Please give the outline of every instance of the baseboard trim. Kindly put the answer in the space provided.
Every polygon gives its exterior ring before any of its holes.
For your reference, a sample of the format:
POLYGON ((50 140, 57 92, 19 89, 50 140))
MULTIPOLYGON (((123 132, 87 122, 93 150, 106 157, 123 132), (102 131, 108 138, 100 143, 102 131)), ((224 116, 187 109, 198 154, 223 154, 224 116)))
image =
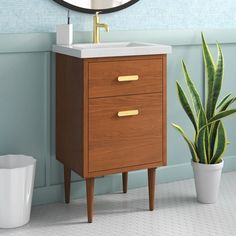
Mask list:
MULTIPOLYGON (((171 165, 163 167, 158 168, 157 175, 157 181, 159 184, 164 183, 178 181, 192 178, 193 176, 192 168, 190 163, 185 163, 183 164, 171 165)), ((63 184, 59 185, 54 185, 47 187, 42 187, 34 189, 33 205, 45 204, 64 201, 64 188, 63 184)), ((115 174, 117 175, 106 176, 102 178, 97 178, 95 186, 95 194, 98 195, 114 192, 122 191, 121 174, 115 174)), ((147 173, 145 169, 140 171, 129 172, 129 178, 128 189, 132 189, 147 186, 147 173)), ((82 181, 72 182, 71 191, 71 198, 73 199, 84 198, 86 195, 85 181, 81 180, 82 181)), ((225 163, 223 171, 226 172, 236 171, 236 156, 229 156, 224 159, 225 163)))

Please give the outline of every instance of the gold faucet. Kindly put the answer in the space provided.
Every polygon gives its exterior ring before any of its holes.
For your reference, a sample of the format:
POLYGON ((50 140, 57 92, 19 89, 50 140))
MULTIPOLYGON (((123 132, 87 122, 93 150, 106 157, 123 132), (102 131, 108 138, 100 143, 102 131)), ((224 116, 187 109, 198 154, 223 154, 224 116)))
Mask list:
POLYGON ((101 23, 100 24, 100 20, 99 13, 101 12, 96 12, 95 16, 93 18, 93 43, 100 43, 100 28, 104 28, 106 32, 109 32, 109 26, 107 24, 101 23))

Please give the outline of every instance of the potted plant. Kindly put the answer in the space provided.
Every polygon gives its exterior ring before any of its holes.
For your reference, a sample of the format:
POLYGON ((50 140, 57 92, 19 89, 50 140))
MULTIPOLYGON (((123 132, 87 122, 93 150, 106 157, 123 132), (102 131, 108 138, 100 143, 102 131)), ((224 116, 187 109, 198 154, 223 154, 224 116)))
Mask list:
POLYGON ((206 74, 205 79, 207 83, 207 95, 206 102, 202 101, 198 92, 192 80, 191 79, 184 61, 182 63, 185 81, 192 102, 191 106, 188 98, 179 83, 176 81, 178 97, 182 107, 192 123, 195 133, 193 140, 188 137, 180 126, 173 124, 173 126, 182 136, 188 145, 192 158, 192 165, 194 173, 196 191, 198 201, 204 203, 212 203, 216 202, 220 181, 222 169, 224 164, 223 155, 228 143, 223 121, 224 118, 236 113, 236 109, 229 109, 230 105, 236 100, 236 97, 231 97, 231 94, 226 95, 220 102, 218 102, 220 95, 224 73, 224 60, 221 48, 217 42, 218 59, 216 64, 214 61, 203 34, 202 35, 202 49, 206 74))

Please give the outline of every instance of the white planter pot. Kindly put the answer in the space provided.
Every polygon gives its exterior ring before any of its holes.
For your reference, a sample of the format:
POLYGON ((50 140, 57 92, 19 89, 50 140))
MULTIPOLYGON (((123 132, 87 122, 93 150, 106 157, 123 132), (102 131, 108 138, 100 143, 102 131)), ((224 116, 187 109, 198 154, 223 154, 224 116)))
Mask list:
POLYGON ((203 164, 197 163, 192 161, 192 165, 194 174, 195 184, 197 196, 197 200, 202 203, 211 204, 216 202, 217 200, 218 192, 220 184, 222 169, 224 164, 224 160, 220 163, 216 164, 203 164))

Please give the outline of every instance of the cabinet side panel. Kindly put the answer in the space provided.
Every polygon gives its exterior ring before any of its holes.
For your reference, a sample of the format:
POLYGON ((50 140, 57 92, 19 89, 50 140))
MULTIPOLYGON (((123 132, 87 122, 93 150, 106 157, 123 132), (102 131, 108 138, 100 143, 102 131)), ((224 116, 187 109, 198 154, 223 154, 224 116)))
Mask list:
POLYGON ((167 66, 167 56, 165 55, 163 55, 163 64, 162 62, 163 70, 163 78, 162 87, 163 85, 162 94, 163 95, 162 102, 162 112, 163 116, 162 123, 163 121, 163 126, 162 133, 163 131, 162 138, 162 144, 163 146, 162 151, 162 155, 163 165, 167 165, 167 94, 166 96, 167 92, 167 74, 166 70, 167 66))
POLYGON ((83 76, 83 62, 81 59, 63 55, 58 53, 56 56, 56 156, 59 161, 79 174, 83 177, 83 152, 84 154, 83 145, 83 110, 84 106, 83 104, 84 98, 83 87, 84 83, 83 76))

